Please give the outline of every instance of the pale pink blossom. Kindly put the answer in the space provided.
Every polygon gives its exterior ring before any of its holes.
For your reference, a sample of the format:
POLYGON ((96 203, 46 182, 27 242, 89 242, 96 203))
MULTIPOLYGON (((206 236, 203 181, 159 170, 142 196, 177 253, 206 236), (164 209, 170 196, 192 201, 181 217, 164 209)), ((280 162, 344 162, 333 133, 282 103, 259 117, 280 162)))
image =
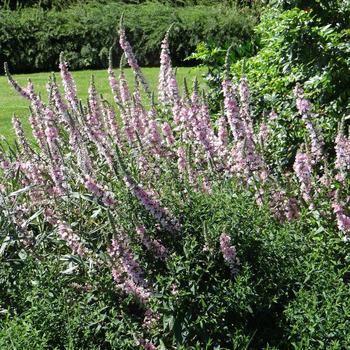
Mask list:
POLYGON ((146 192, 141 185, 136 183, 129 175, 123 176, 123 179, 125 184, 131 192, 140 202, 151 215, 166 229, 172 232, 176 232, 180 230, 180 225, 177 219, 173 216, 172 216, 167 208, 161 206, 160 201, 151 194, 146 192))
POLYGON ((68 102, 74 111, 74 112, 78 113, 79 111, 79 104, 77 96, 77 92, 75 82, 71 74, 68 69, 68 65, 66 61, 65 62, 62 54, 60 57, 60 61, 59 66, 63 85, 65 93, 65 97, 68 102))
POLYGON ((238 271, 237 268, 240 263, 238 258, 237 257, 236 249, 235 246, 231 245, 231 239, 227 234, 223 233, 220 236, 220 249, 224 259, 230 268, 232 273, 236 273, 238 271))
POLYGON ((333 210, 336 216, 337 221, 337 225, 340 231, 346 233, 350 232, 350 218, 349 216, 345 214, 345 211, 342 205, 338 202, 334 201, 332 205, 333 210))
POLYGON ((107 207, 113 207, 116 203, 113 197, 113 194, 110 192, 104 187, 97 183, 97 181, 93 178, 89 176, 85 176, 84 183, 85 188, 88 190, 100 201, 107 207))
POLYGON ((350 143, 349 139, 345 136, 341 134, 338 134, 335 141, 335 148, 336 154, 335 169, 336 169, 341 173, 337 176, 342 178, 340 179, 339 177, 339 181, 343 181, 347 172, 350 168, 350 143))

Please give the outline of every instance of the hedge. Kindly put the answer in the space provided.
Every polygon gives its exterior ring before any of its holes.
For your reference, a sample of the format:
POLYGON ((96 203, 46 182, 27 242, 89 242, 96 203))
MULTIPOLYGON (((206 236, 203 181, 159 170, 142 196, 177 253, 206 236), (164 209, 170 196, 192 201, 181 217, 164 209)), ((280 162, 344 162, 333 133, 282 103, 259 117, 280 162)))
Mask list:
MULTIPOLYGON (((251 38, 256 20, 253 11, 246 8, 239 8, 235 6, 193 6, 184 8, 171 6, 159 3, 147 3, 136 5, 125 5, 118 3, 101 4, 97 3, 91 3, 84 5, 71 7, 63 11, 50 10, 46 11, 40 8, 27 8, 15 11, 3 10, 0 16, 0 61, 8 61, 12 72, 49 71, 57 68, 59 53, 64 51, 72 69, 95 68, 102 68, 106 66, 108 51, 111 45, 116 44, 118 27, 120 17, 123 12, 128 38, 134 46, 138 59, 143 66, 155 66, 159 64, 160 43, 168 27, 173 23, 175 24, 171 34, 171 53, 176 65, 184 64, 183 59, 191 54, 200 41, 213 41, 222 46, 232 42, 241 43, 251 38)), ((115 45, 115 60, 122 54, 119 45, 115 45)))

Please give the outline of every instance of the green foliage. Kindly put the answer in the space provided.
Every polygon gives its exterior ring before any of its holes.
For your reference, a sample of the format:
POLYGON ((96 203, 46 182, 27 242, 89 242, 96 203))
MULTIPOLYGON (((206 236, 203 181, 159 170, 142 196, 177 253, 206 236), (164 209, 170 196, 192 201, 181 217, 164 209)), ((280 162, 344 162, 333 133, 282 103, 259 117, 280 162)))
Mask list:
MULTIPOLYGON (((52 8, 60 10, 67 8, 78 3, 81 4, 85 4, 89 2, 101 3, 102 4, 110 3, 133 4, 141 4, 147 2, 151 2, 148 0, 0 0, 0 5, 7 9, 17 9, 25 7, 40 7, 46 9, 50 9, 52 8)), ((218 1, 214 0, 152 0, 156 3, 182 7, 186 6, 209 5, 216 5, 218 1)), ((238 3, 242 5, 247 5, 246 1, 226 0, 222 0, 220 3, 230 5, 238 3)), ((255 6, 258 1, 254 1, 251 5, 255 6)))
MULTIPOLYGON (((256 31, 260 49, 255 56, 237 61, 237 54, 231 55, 231 72, 237 80, 243 75, 247 76, 251 88, 254 118, 257 123, 268 120, 268 114, 273 110, 277 112, 277 119, 270 125, 273 132, 266 147, 277 167, 290 168, 296 152, 305 139, 305 131, 301 119, 296 110, 293 89, 297 83, 301 83, 308 97, 313 103, 313 112, 322 131, 327 152, 333 153, 332 145, 339 122, 350 113, 350 48, 349 44, 350 36, 347 19, 350 18, 350 6, 345 6, 345 1, 315 2, 310 1, 307 5, 303 2, 304 10, 298 8, 282 11, 278 8, 268 8, 264 13, 256 31)), ((203 50, 197 49, 196 56, 209 65, 209 73, 206 78, 210 89, 209 95, 214 96, 210 106, 217 111, 220 107, 220 85, 224 72, 222 51, 216 46, 211 48, 211 52, 221 52, 220 65, 211 69, 210 55, 203 55, 203 50)), ((281 8, 299 5, 297 1, 278 3, 281 8)))
POLYGON ((256 30, 261 38, 262 48, 256 56, 233 65, 233 72, 238 77, 243 73, 247 76, 252 88, 255 107, 254 113, 257 120, 273 109, 279 115, 276 125, 283 133, 274 133, 275 138, 270 142, 274 145, 272 151, 281 166, 289 165, 295 153, 302 142, 305 135, 300 126, 300 120, 296 113, 292 91, 297 82, 302 84, 309 98, 314 104, 313 110, 324 135, 327 151, 333 142, 338 123, 349 112, 350 84, 350 78, 348 73, 350 66, 350 48, 348 44, 350 36, 350 30, 328 24, 323 26, 321 18, 316 16, 313 12, 295 9, 283 12, 271 10, 266 13, 256 30))
POLYGON ((17 10, 21 8, 28 7, 39 7, 45 9, 55 8, 56 9, 61 9, 66 8, 72 5, 77 5, 75 4, 80 3, 82 4, 87 2, 90 0, 23 0, 1 0, 0 3, 0 8, 2 7, 5 9, 17 10))
POLYGON ((286 316, 289 324, 290 338, 294 348, 299 349, 338 349, 347 348, 350 343, 350 336, 348 330, 350 323, 349 321, 350 313, 348 302, 350 297, 349 286, 349 271, 344 269, 335 262, 325 264, 321 258, 318 264, 306 264, 306 276, 307 281, 296 295, 296 299, 291 303, 286 310, 286 316))
MULTIPOLYGON (((56 69, 60 52, 64 52, 73 69, 106 67, 108 52, 109 48, 117 42, 119 19, 124 12, 125 24, 128 37, 132 43, 139 61, 143 65, 154 66, 159 64, 160 43, 166 31, 171 24, 175 24, 171 33, 171 46, 172 56, 176 65, 180 64, 184 58, 190 55, 198 43, 205 40, 214 41, 219 45, 223 45, 228 42, 244 42, 250 38, 255 21, 255 17, 249 9, 223 5, 211 6, 173 7, 167 4, 151 3, 136 5, 126 5, 118 3, 101 4, 97 3, 90 3, 83 6, 75 6, 62 11, 45 11, 39 8, 28 8, 17 11, 2 11, 1 15, 0 48, 0 61, 8 61, 12 71, 44 71, 56 69)), ((120 58, 121 52, 117 49, 115 59, 120 58)))
MULTIPOLYGON (((145 251, 136 250, 139 260, 147 270, 155 292, 150 308, 162 317, 143 332, 148 338, 165 345, 163 349, 214 349, 268 348, 272 346, 287 348, 292 342, 296 348, 337 348, 337 343, 346 348, 350 343, 348 335, 349 295, 346 277, 350 274, 343 244, 326 219, 319 220, 315 231, 315 218, 304 216, 292 224, 282 224, 272 219, 268 208, 258 208, 247 193, 239 193, 234 182, 230 181, 217 187, 211 195, 192 192, 188 194, 188 203, 181 211, 184 230, 181 239, 182 249, 174 251, 166 265, 154 267, 145 251), (232 276, 220 253, 218 241, 221 232, 227 232, 236 246, 241 265, 237 276, 232 276)), ((1 348, 17 347, 24 350, 28 343, 38 347, 85 349, 135 349, 135 339, 141 334, 139 324, 143 319, 145 310, 130 297, 126 298, 115 289, 108 269, 100 268, 94 272, 83 265, 72 270, 75 261, 64 246, 49 250, 46 244, 42 243, 35 248, 35 254, 16 258, 13 254, 11 263, 2 263, 0 273, 3 287, 0 294, 1 307, 6 310, 0 330, 1 348)), ((105 218, 88 208, 91 204, 85 203, 84 218, 80 218, 81 232, 94 232, 102 242, 106 233, 105 218)), ((128 200, 120 189, 117 196, 122 200, 128 200)), ((161 186, 169 193, 173 190, 166 188, 166 178, 161 186)), ((122 213, 123 225, 128 225, 126 216, 122 213)), ((173 199, 172 211, 178 204, 173 199)), ((129 211, 126 204, 125 213, 129 211)))
POLYGON ((350 5, 349 0, 270 0, 269 2, 273 7, 277 7, 286 10, 297 8, 308 11, 312 11, 320 20, 323 25, 331 23, 331 24, 336 26, 345 28, 349 25, 350 5))

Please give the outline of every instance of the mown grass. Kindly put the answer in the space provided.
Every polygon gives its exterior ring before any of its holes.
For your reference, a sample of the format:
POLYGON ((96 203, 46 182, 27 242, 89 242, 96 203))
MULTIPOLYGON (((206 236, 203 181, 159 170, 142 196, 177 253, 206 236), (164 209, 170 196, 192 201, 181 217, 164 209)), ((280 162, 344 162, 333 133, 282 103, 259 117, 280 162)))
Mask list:
MULTIPOLYGON (((0 76, 0 134, 4 136, 11 141, 14 136, 11 124, 11 117, 15 114, 20 118, 23 123, 26 133, 29 130, 28 117, 30 115, 29 104, 26 100, 17 94, 8 83, 6 76, 0 76)), ((73 76, 76 82, 78 94, 83 101, 87 98, 89 82, 92 75, 94 76, 96 85, 99 93, 103 95, 107 100, 113 103, 112 97, 108 81, 106 70, 86 70, 73 72, 73 76)), ((26 86, 28 79, 31 79, 37 92, 39 92, 45 101, 47 100, 46 84, 51 73, 44 73, 28 74, 14 75, 14 77, 22 86, 26 86)), ((199 67, 181 67, 177 69, 177 75, 181 88, 185 77, 189 82, 196 77, 200 80, 204 69, 199 67)), ((145 68, 143 71, 152 89, 156 90, 158 80, 159 68, 145 68)), ((125 69, 127 79, 132 86, 134 82, 134 77, 131 69, 125 69)), ((59 73, 56 73, 57 78, 59 78, 59 73)))

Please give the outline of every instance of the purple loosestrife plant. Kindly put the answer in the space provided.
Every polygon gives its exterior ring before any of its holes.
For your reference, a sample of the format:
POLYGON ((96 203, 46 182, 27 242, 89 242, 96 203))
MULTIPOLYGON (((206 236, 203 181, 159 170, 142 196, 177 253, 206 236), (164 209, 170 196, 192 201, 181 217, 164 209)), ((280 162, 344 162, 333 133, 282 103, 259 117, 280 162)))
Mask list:
POLYGON ((178 86, 172 66, 169 47, 169 35, 171 28, 170 26, 161 44, 160 65, 159 83, 158 88, 159 96, 159 100, 164 106, 169 104, 176 105, 179 101, 179 91, 178 86))
POLYGON ((118 81, 113 70, 112 53, 112 47, 110 50, 109 57, 108 76, 109 84, 112 91, 113 96, 115 103, 120 104, 121 102, 121 97, 120 86, 118 81))
POLYGON ((151 96, 151 91, 147 82, 143 74, 135 56, 132 48, 126 37, 125 29, 121 19, 121 23, 119 31, 119 43, 124 52, 127 59, 129 65, 132 69, 136 77, 139 79, 143 86, 145 91, 148 95, 150 98, 151 96))
POLYGON ((238 105, 236 99, 234 95, 234 88, 231 81, 229 79, 225 79, 222 84, 222 88, 224 96, 224 101, 225 113, 234 138, 237 141, 245 138, 245 132, 244 123, 240 116, 239 111, 238 105))
POLYGON ((347 215, 345 213, 344 207, 339 203, 335 200, 332 205, 333 211, 336 217, 337 225, 340 231, 344 232, 345 233, 344 240, 348 240, 348 235, 350 231, 350 217, 347 215))
MULTIPOLYGON (((240 264, 235 247, 226 233, 216 236, 216 226, 206 227, 208 219, 224 216, 226 228, 234 220, 217 211, 228 187, 230 206, 242 194, 253 209, 275 217, 271 224, 280 227, 304 214, 303 208, 315 209, 321 220, 331 217, 347 240, 350 229, 350 221, 347 205, 348 201, 347 176, 350 166, 350 148, 348 138, 339 133, 335 143, 336 159, 333 168, 326 175, 330 194, 318 200, 324 188, 312 179, 317 157, 323 157, 316 129, 309 113, 310 103, 305 99, 300 87, 296 89, 298 109, 308 130, 311 153, 297 152, 294 169, 297 180, 288 182, 287 177, 277 169, 270 169, 264 157, 274 129, 272 120, 258 124, 252 117, 248 81, 242 77, 237 88, 227 76, 223 82, 224 113, 218 116, 210 114, 206 97, 199 94, 196 82, 192 92, 180 95, 169 53, 169 32, 164 38, 161 48, 161 67, 158 90, 159 102, 145 103, 140 88, 144 84, 142 73, 122 27, 120 41, 126 57, 135 74, 134 90, 128 84, 123 69, 123 57, 119 79, 115 75, 110 64, 107 72, 114 102, 109 104, 100 97, 93 80, 88 88, 88 101, 79 101, 74 81, 66 63, 61 56, 60 65, 64 96, 60 92, 53 76, 48 85, 49 98, 47 103, 43 102, 30 82, 24 90, 8 75, 10 83, 20 95, 30 101, 32 112, 30 124, 36 145, 27 140, 19 119, 13 120, 19 151, 4 153, 0 147, 0 220, 5 217, 11 229, 20 237, 21 247, 34 249, 47 235, 53 254, 61 255, 61 245, 54 244, 63 240, 70 249, 73 256, 69 263, 74 265, 78 261, 91 279, 106 270, 105 288, 109 282, 121 310, 134 310, 140 330, 134 334, 142 348, 153 349, 160 340, 159 334, 152 333, 159 323, 169 324, 162 298, 171 298, 171 316, 179 320, 175 314, 187 296, 199 295, 200 279, 189 294, 187 289, 188 276, 201 270, 200 263, 216 270, 214 275, 231 283, 229 287, 235 289, 235 281, 227 278, 225 270, 219 268, 218 262, 223 260, 233 275, 241 272, 240 264), (200 243, 200 253, 207 259, 198 264, 195 256, 188 270, 183 258, 198 252, 187 245, 190 236, 193 245, 200 243), (333 170, 343 179, 340 183, 333 180, 333 170), (160 293, 159 282, 164 276, 166 286, 160 293), (202 215, 202 208, 204 215, 193 221, 191 215, 202 215)), ((239 233, 235 240, 242 251, 240 257, 249 259, 239 233)))
POLYGON ((88 250, 81 241, 80 237, 74 233, 70 226, 65 222, 61 220, 60 219, 57 223, 57 227, 59 237, 67 243, 67 244, 73 252, 74 253, 82 257, 86 256, 88 254, 88 250))
POLYGON ((137 227, 136 228, 136 232, 140 240, 147 250, 154 253, 156 257, 160 260, 164 260, 167 258, 168 252, 167 250, 159 240, 152 239, 146 234, 146 230, 144 226, 139 226, 137 227))
POLYGON ((161 44, 160 64, 159 83, 158 87, 159 97, 158 97, 160 102, 165 105, 169 102, 169 93, 168 89, 169 79, 169 75, 172 68, 171 65, 171 60, 169 46, 169 30, 165 36, 161 44))
POLYGON ((157 348, 152 342, 147 339, 139 339, 137 345, 141 346, 143 349, 148 350, 156 350, 157 348))
POLYGON ((134 295, 143 303, 146 305, 151 295, 151 291, 147 289, 147 284, 143 277, 143 272, 137 262, 134 258, 130 249, 127 245, 127 240, 123 237, 119 235, 119 237, 112 240, 111 244, 107 250, 112 262, 112 274, 114 279, 117 284, 117 287, 124 291, 125 293, 134 295))
POLYGON ((181 229, 180 224, 176 218, 172 216, 166 208, 162 207, 158 199, 154 198, 154 196, 143 189, 141 185, 136 183, 129 175, 125 175, 123 178, 125 184, 131 192, 140 202, 151 215, 160 223, 163 228, 172 232, 177 232, 181 229))
POLYGON ((23 154, 27 159, 31 158, 33 154, 23 129, 22 124, 19 119, 15 116, 12 119, 12 124, 15 131, 16 136, 19 145, 23 154))
POLYGON ((23 97, 27 99, 30 99, 28 89, 23 88, 14 80, 9 71, 7 61, 6 63, 5 61, 4 66, 5 73, 8 79, 9 84, 23 97))
POLYGON ((78 102, 76 86, 73 78, 71 74, 68 70, 68 66, 66 61, 65 61, 62 53, 60 56, 60 62, 59 66, 61 74, 62 81, 65 93, 65 97, 67 101, 70 105, 75 113, 79 113, 79 104, 78 102))

